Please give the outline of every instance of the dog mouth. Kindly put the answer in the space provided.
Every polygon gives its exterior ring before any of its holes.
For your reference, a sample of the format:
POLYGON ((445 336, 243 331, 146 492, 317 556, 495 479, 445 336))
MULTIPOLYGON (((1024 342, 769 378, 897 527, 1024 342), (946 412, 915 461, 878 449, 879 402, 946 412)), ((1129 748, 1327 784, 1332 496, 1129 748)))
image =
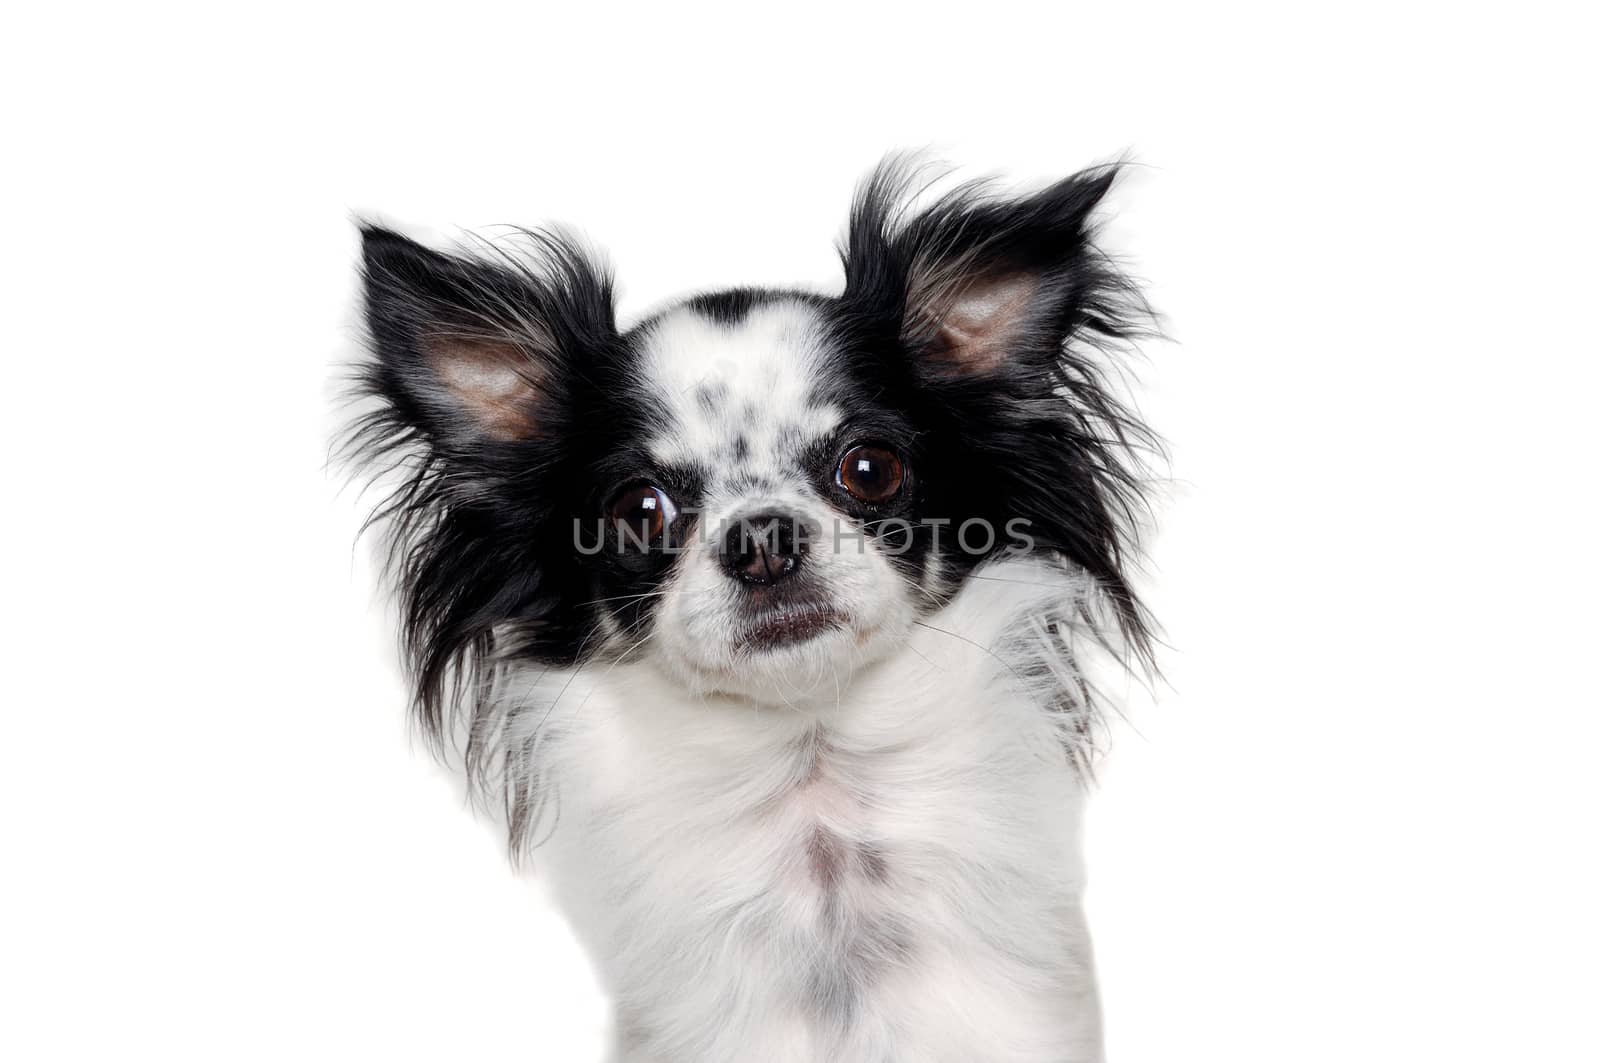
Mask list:
POLYGON ((797 644, 813 639, 829 631, 847 626, 846 618, 836 610, 824 608, 810 608, 784 611, 769 615, 745 630, 740 639, 740 648, 748 652, 764 651, 797 644))

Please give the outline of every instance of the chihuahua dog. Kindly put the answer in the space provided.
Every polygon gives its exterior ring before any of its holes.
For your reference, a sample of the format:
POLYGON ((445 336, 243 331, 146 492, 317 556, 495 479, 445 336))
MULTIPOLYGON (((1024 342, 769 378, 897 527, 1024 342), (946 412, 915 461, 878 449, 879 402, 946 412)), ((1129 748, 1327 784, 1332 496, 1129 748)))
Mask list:
POLYGON ((1151 321, 1141 294, 1094 242, 1096 213, 1117 167, 1089 169, 1028 194, 978 182, 935 193, 909 165, 889 161, 859 188, 845 233, 840 294, 744 287, 693 296, 621 328, 608 272, 577 240, 550 229, 443 253, 376 225, 362 228, 368 356, 358 374, 367 405, 350 438, 393 487, 377 511, 403 608, 403 640, 418 721, 505 816, 513 853, 532 851, 615 1002, 615 1059, 625 1063, 1080 1063, 1101 1058, 1099 1005, 1081 894, 1080 820, 1101 704, 1086 662, 1097 653, 1122 668, 1148 667, 1154 627, 1129 582, 1145 495, 1144 457, 1160 445, 1111 386, 1112 368, 1151 321))

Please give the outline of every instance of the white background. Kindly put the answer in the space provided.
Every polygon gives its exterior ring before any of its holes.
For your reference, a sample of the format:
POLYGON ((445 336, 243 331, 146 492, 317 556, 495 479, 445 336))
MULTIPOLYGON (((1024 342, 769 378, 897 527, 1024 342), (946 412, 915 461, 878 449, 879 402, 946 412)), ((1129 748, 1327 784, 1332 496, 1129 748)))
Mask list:
POLYGON ((1157 701, 1134 697, 1091 813, 1092 911, 1102 966, 1112 1061, 1596 1060, 1597 1041, 1595 590, 1596 194, 1594 35, 1575 5, 1091 5, 921 5, 572 12, 431 6, 31 5, 8 16, 3 49, 4 556, 4 729, 0 733, 0 1055, 8 1059, 598 1060, 606 1007, 558 917, 506 865, 496 833, 464 811, 456 785, 408 742, 391 630, 357 526, 362 502, 325 472, 337 363, 355 354, 353 212, 447 238, 460 227, 566 219, 611 252, 631 315, 679 291, 733 283, 838 283, 833 247, 855 179, 889 148, 926 147, 969 171, 1037 181, 1128 151, 1141 163, 1118 193, 1106 239, 1146 280, 1176 342, 1150 348, 1142 403, 1175 455, 1148 586, 1173 646, 1157 701))

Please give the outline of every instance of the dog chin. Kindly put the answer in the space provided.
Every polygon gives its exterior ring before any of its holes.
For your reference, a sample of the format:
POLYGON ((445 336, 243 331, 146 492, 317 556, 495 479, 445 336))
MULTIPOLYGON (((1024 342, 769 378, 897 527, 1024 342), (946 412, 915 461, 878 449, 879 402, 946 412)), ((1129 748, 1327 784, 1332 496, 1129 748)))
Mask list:
POLYGON ((662 647, 661 664, 694 693, 737 697, 768 706, 799 708, 818 703, 832 704, 859 670, 891 652, 898 639, 881 623, 869 625, 838 610, 822 609, 772 615, 741 630, 719 646, 719 652, 681 653, 662 647))

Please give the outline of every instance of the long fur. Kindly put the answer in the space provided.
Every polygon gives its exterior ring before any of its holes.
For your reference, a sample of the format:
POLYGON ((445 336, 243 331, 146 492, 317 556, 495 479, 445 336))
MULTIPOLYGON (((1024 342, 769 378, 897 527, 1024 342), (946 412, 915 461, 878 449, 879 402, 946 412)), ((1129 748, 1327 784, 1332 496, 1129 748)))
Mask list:
POLYGON ((918 207, 918 171, 892 160, 862 184, 847 224, 842 295, 743 289, 697 296, 623 331, 615 325, 611 276, 574 238, 525 231, 519 244, 444 255, 372 226, 364 231, 367 314, 374 350, 356 380, 368 408, 349 434, 347 450, 394 488, 374 514, 400 596, 415 718, 433 740, 464 733, 466 771, 478 791, 503 805, 513 853, 538 852, 618 1000, 618 1054, 625 1061, 983 1059, 1029 1061, 1099 1058, 1092 969, 1080 913, 1077 820, 1102 708, 1084 660, 1100 652, 1126 668, 1149 668, 1155 631, 1129 576, 1144 511, 1145 458, 1160 444, 1107 382, 1121 352, 1151 327, 1140 292, 1095 245, 1091 216, 1117 175, 1114 165, 1086 171, 1023 197, 971 182, 918 207), (734 637, 770 596, 726 579, 719 527, 754 513, 789 512, 803 525, 841 522, 863 542, 860 552, 813 550, 805 559, 808 602, 827 601, 849 620, 836 634, 753 653, 734 637), (597 520, 622 487, 648 481, 695 510, 667 532, 680 552, 580 551, 573 529, 597 520), (906 456, 909 486, 880 507, 844 495, 833 473, 841 446, 869 438, 906 456), (938 522, 1027 528, 1027 548, 1002 538, 980 551, 938 538, 938 522), (489 406, 451 363, 506 371, 489 406), (981 343, 948 322, 978 321, 981 343))

